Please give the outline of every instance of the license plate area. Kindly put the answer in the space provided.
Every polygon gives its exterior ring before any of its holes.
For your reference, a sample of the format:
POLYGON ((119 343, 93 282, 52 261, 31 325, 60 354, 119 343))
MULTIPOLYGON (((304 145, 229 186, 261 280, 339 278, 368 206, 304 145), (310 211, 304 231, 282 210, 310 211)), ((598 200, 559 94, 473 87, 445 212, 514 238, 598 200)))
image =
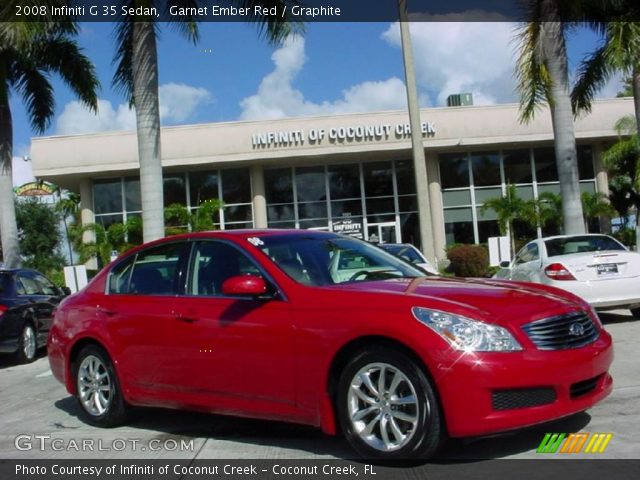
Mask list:
POLYGON ((601 276, 616 275, 619 273, 618 269, 618 265, 614 263, 608 263, 606 264, 600 264, 596 265, 596 270, 598 275, 601 276))

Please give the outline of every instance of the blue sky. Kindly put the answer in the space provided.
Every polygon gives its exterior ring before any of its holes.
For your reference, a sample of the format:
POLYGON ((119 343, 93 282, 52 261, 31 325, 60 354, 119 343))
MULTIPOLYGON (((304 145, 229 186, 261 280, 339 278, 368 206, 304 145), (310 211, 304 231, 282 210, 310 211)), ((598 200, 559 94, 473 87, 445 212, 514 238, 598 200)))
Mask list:
MULTIPOLYGON (((397 23, 308 23, 303 37, 291 38, 279 47, 272 46, 258 36, 255 26, 242 23, 202 23, 200 27, 200 41, 195 47, 164 23, 158 45, 160 72, 162 125, 169 125, 330 114, 404 108, 405 104, 404 78, 397 23)), ((447 94, 471 91, 476 104, 517 102, 513 81, 514 25, 505 22, 487 23, 471 23, 420 22, 411 25, 420 97, 423 106, 442 106, 447 94)), ((56 116, 45 135, 73 134, 135 128, 134 117, 121 93, 112 89, 113 63, 113 23, 88 23, 83 25, 78 41, 95 64, 101 82, 99 115, 95 116, 80 105, 70 91, 54 76, 56 116)), ((20 97, 13 95, 11 103, 14 120, 14 182, 19 185, 30 179, 30 164, 20 159, 29 153, 30 138, 34 135, 28 123, 20 97)), ((571 35, 568 46, 571 66, 575 66, 584 53, 593 49, 599 39, 593 34, 583 29, 571 35)), ((601 96, 614 96, 621 86, 616 78, 602 91, 601 96)))

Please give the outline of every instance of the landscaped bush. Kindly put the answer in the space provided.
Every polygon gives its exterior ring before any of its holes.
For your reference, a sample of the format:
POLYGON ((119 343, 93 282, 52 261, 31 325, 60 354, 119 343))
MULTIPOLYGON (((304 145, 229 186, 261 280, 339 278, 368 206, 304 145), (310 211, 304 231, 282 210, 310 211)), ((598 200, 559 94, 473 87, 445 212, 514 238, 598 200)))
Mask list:
POLYGON ((489 258, 487 250, 483 246, 477 245, 457 245, 448 250, 447 256, 450 261, 449 269, 455 276, 464 277, 486 277, 488 273, 489 263, 489 258))

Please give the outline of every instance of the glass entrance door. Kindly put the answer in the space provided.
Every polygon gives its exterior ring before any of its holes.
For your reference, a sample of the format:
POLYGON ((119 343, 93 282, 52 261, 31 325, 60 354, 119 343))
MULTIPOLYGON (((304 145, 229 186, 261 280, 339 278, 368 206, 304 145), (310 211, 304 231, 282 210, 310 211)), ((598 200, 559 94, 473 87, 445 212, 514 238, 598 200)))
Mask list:
POLYGON ((384 223, 369 223, 367 226, 367 241, 374 243, 401 243, 401 237, 400 230, 396 222, 386 222, 384 223))

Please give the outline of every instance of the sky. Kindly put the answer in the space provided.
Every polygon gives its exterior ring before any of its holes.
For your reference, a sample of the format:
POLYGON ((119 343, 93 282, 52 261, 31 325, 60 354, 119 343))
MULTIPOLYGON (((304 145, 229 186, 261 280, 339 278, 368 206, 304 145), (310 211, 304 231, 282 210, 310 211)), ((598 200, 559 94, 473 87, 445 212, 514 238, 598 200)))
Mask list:
MULTIPOLYGON (((197 45, 191 44, 167 24, 162 24, 158 42, 161 122, 163 126, 228 121, 257 120, 400 109, 407 107, 399 29, 398 23, 308 23, 304 34, 290 37, 280 45, 270 45, 250 23, 200 23, 200 39, 197 45)), ((417 22, 410 25, 420 102, 423 107, 444 107, 448 94, 472 92, 475 105, 518 102, 513 75, 517 45, 514 39, 517 24, 505 22, 456 22, 455 14, 447 22, 417 22)), ((45 136, 135 129, 135 116, 122 93, 112 87, 114 40, 114 23, 83 23, 77 41, 94 63, 101 83, 98 114, 92 113, 79 103, 70 90, 56 76, 52 77, 56 102, 56 114, 45 136)), ((33 179, 29 159, 30 140, 35 135, 29 124, 21 98, 14 92, 11 102, 14 125, 14 185, 20 185, 33 179)), ((568 37, 569 69, 574 70, 584 55, 595 48, 601 40, 589 30, 577 30, 568 37)), ((600 93, 600 97, 613 97, 621 88, 621 78, 613 78, 600 93)))

